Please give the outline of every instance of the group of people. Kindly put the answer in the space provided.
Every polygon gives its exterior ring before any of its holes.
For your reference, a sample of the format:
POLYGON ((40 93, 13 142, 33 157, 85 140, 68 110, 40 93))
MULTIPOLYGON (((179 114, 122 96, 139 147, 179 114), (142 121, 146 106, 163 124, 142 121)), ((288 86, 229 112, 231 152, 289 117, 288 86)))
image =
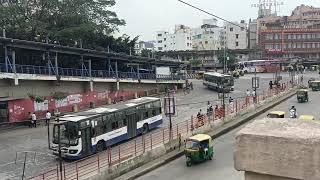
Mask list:
POLYGON ((256 94, 255 90, 252 90, 252 93, 248 88, 246 91, 246 96, 248 97, 253 96, 253 98, 256 94))
MULTIPOLYGON (((36 112, 32 112, 27 113, 29 114, 29 119, 30 123, 29 127, 32 128, 32 127, 36 128, 37 126, 37 117, 35 113, 36 112)), ((47 112, 45 118, 45 122, 47 126, 49 124, 52 117, 51 113, 48 111, 47 112)))

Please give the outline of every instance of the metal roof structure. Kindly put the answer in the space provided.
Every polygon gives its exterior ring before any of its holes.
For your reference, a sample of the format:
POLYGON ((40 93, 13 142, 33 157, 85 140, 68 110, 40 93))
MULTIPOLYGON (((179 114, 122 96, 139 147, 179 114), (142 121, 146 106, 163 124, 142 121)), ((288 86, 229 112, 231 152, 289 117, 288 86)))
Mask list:
POLYGON ((126 54, 103 51, 100 51, 88 49, 74 47, 62 46, 57 44, 53 44, 31 41, 23 40, 1 37, 0 38, 0 45, 6 45, 7 47, 25 49, 30 50, 43 51, 47 51, 51 52, 64 54, 81 56, 97 58, 115 60, 124 62, 139 63, 146 64, 144 63, 149 63, 153 65, 168 66, 173 67, 177 67, 185 63, 182 62, 166 60, 160 60, 156 59, 137 56, 131 56, 126 54))

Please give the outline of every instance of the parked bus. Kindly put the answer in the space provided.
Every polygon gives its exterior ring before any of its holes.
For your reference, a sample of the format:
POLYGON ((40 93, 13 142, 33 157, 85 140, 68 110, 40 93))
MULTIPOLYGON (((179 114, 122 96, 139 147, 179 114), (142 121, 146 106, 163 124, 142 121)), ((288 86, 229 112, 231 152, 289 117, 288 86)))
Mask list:
POLYGON ((104 107, 97 108, 83 112, 81 112, 71 115, 66 115, 61 117, 59 122, 60 124, 55 123, 53 130, 53 154, 58 155, 58 145, 59 141, 58 130, 60 125, 60 142, 62 146, 62 152, 63 158, 68 159, 75 160, 104 150, 105 148, 120 142, 136 137, 136 136, 147 132, 160 126, 163 122, 161 108, 161 102, 159 98, 149 97, 144 97, 125 102, 104 107))
POLYGON ((238 68, 243 70, 246 73, 253 73, 256 71, 257 73, 261 73, 265 72, 270 73, 277 72, 281 70, 281 64, 284 62, 281 60, 252 60, 250 61, 244 61, 238 62, 238 68))
POLYGON ((234 80, 232 76, 215 72, 206 72, 208 73, 204 73, 204 77, 203 84, 210 89, 214 90, 218 92, 229 92, 234 90, 234 80))

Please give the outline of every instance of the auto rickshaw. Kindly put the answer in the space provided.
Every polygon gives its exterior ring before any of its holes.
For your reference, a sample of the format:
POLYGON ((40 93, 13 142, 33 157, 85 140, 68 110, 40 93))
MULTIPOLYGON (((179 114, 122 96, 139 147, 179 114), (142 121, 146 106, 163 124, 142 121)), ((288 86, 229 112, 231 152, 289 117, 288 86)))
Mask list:
POLYGON ((314 78, 310 78, 308 81, 308 87, 311 88, 311 82, 317 80, 314 78))
POLYGON ((273 112, 269 112, 267 116, 269 118, 284 118, 285 114, 285 112, 283 111, 271 111, 273 112))
POLYGON ((320 91, 320 81, 311 81, 310 84, 311 82, 311 87, 312 91, 320 91))
POLYGON ((243 75, 245 74, 243 70, 239 70, 240 77, 241 76, 245 76, 243 75))
POLYGON ((213 142, 212 138, 208 135, 204 134, 198 134, 196 135, 191 137, 186 140, 186 144, 184 152, 185 152, 186 160, 186 165, 191 167, 192 163, 200 162, 210 159, 208 160, 212 160, 214 153, 213 146, 213 142))
POLYGON ((308 102, 309 100, 308 94, 308 90, 306 89, 301 89, 297 91, 297 99, 299 103, 308 102))
POLYGON ((232 76, 237 78, 240 77, 240 74, 238 70, 236 70, 232 72, 232 76))
POLYGON ((307 121, 314 120, 315 120, 314 116, 308 115, 300 115, 298 119, 299 120, 307 121))

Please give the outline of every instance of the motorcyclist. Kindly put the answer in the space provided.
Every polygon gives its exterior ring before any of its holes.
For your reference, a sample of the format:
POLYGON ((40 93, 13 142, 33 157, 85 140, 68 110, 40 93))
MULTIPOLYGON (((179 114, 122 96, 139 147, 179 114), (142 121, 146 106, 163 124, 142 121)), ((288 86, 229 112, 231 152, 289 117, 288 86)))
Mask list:
POLYGON ((289 109, 290 114, 290 118, 297 118, 297 111, 295 107, 296 106, 292 106, 290 110, 289 109))

